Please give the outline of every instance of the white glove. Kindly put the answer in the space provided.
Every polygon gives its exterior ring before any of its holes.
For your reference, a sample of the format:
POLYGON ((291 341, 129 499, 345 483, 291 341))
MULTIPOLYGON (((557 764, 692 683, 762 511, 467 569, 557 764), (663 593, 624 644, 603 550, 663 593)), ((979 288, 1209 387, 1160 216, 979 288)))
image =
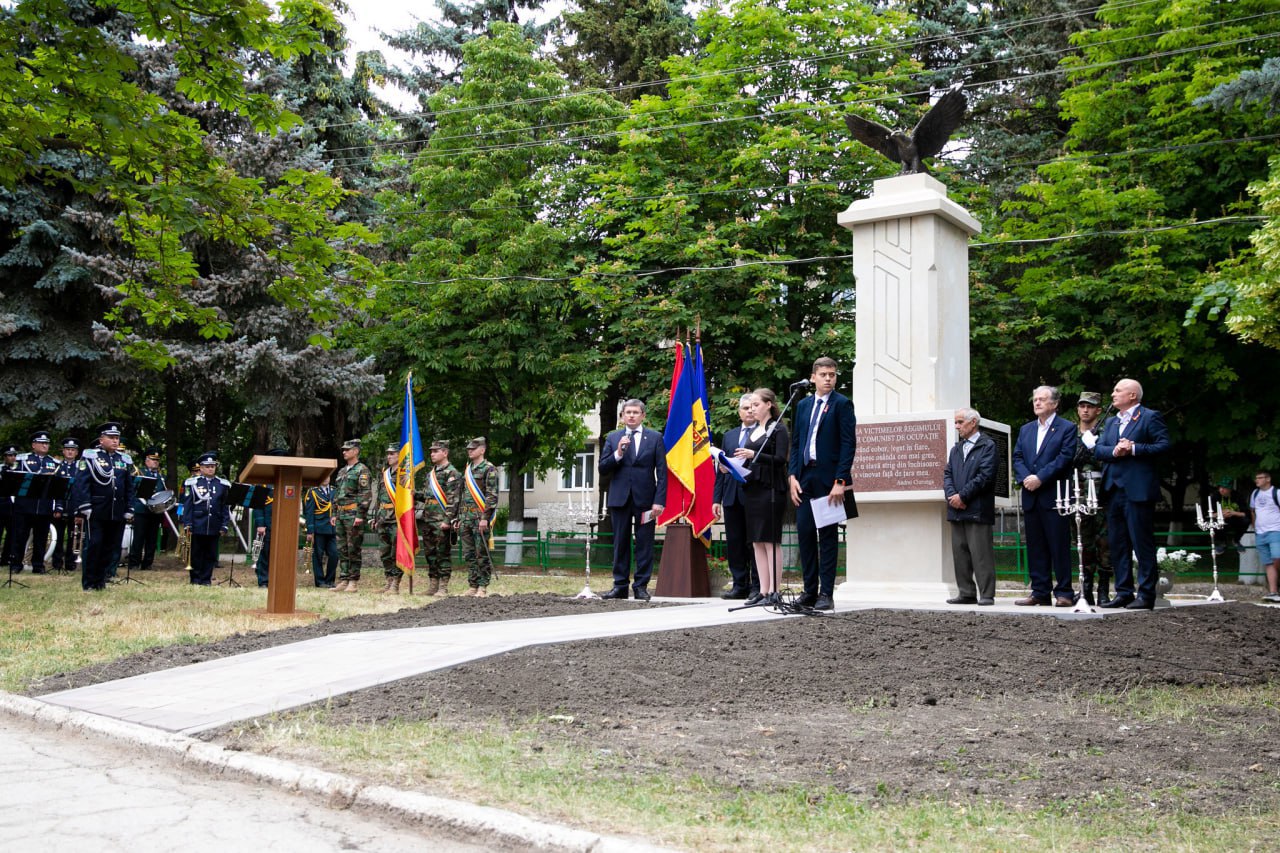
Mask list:
POLYGON ((1087 431, 1081 435, 1081 440, 1088 449, 1093 450, 1098 440, 1092 431, 1087 431))

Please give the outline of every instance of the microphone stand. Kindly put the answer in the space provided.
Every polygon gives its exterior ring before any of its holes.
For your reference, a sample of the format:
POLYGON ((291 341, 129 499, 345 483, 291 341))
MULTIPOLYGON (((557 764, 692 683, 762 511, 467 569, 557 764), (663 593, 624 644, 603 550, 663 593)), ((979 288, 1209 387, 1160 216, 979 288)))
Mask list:
MULTIPOLYGON (((774 601, 767 598, 753 604, 743 605, 729 608, 729 612, 755 608, 768 608, 773 612, 785 614, 822 615, 822 612, 797 604, 798 597, 793 593, 783 594, 780 587, 781 542, 774 550, 774 558, 769 570, 772 574, 774 582, 774 601)), ((790 386, 790 396, 777 417, 767 430, 761 444, 762 449, 772 437, 774 432, 798 398, 804 395, 813 384, 809 382, 801 381, 790 386)), ((775 512, 777 488, 770 487, 770 522, 775 512)), ((751 468, 756 459, 754 458, 743 466, 751 468)), ((794 434, 792 440, 797 440, 794 434)))

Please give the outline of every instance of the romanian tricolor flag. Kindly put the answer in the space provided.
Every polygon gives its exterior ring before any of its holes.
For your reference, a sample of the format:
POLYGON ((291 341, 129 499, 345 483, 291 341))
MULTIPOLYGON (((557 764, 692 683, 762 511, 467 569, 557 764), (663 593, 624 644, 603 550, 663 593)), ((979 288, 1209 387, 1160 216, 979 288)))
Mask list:
POLYGON ((693 501, 687 517, 693 529, 694 535, 700 537, 706 546, 710 547, 711 538, 710 529, 715 519, 713 508, 715 477, 714 461, 710 454, 710 435, 707 415, 709 410, 700 341, 694 344, 691 406, 692 410, 691 421, 693 482, 693 501))
POLYGON ((394 493, 395 514, 397 520, 396 563, 399 568, 410 574, 414 572, 418 538, 414 509, 415 476, 417 471, 424 466, 425 460, 413 398, 411 372, 406 378, 404 402, 396 487, 394 493))
POLYGON ((666 524, 685 518, 693 507, 695 494, 693 423, 693 371, 686 351, 681 343, 677 342, 669 409, 664 433, 668 478, 665 505, 657 523, 666 524))

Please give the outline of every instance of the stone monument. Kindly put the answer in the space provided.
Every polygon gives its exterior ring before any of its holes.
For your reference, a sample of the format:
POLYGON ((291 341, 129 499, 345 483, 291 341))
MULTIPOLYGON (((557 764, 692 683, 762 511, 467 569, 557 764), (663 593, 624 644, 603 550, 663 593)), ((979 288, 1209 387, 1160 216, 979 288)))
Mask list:
MULTIPOLYGON (((852 478, 861 516, 847 525, 846 581, 835 589, 836 601, 914 600, 943 602, 954 590, 954 569, 941 479, 948 452, 955 439, 953 410, 970 405, 968 239, 982 230, 978 220, 947 197, 945 186, 925 172, 919 172, 876 181, 872 197, 855 202, 836 219, 852 233, 857 312, 857 340, 852 392, 858 422, 857 453, 852 478)), ((997 504, 1008 505, 1008 427, 984 419, 983 426, 1003 450, 1003 488, 998 488, 997 504)))

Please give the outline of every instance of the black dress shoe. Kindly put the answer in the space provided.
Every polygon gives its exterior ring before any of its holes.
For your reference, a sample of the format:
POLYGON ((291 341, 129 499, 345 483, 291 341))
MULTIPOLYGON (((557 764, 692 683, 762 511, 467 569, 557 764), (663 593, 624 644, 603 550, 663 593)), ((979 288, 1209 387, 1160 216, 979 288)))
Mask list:
POLYGON ((982 598, 977 601, 979 606, 992 606, 996 603, 994 598, 982 598))
POLYGON ((818 599, 816 594, 805 593, 796 598, 794 604, 800 607, 813 607, 818 599))
POLYGON ((748 591, 734 588, 722 594, 721 598, 725 600, 739 600, 748 598, 748 591))
POLYGON ((1142 598, 1135 598, 1133 601, 1125 606, 1125 610, 1154 610, 1154 601, 1150 601, 1142 598))
POLYGON ((602 595, 601 599, 622 599, 624 600, 628 598, 628 591, 626 587, 614 587, 609 592, 602 595))
POLYGON ((651 600, 651 596, 645 587, 635 587, 633 590, 633 596, 636 600, 647 601, 651 600))
POLYGON ((745 599, 745 604, 748 606, 753 606, 759 604, 766 597, 759 592, 754 592, 745 599))
POLYGON ((1134 596, 1119 595, 1114 598, 1109 599, 1105 601, 1099 606, 1103 609, 1116 609, 1125 608, 1134 601, 1134 596))
POLYGON ((819 593, 813 606, 814 609, 820 611, 829 611, 834 610, 834 605, 832 597, 828 595, 820 594, 819 593))
POLYGON ((31 573, 35 575, 43 575, 48 573, 47 569, 42 566, 37 568, 33 566, 31 573))
POLYGON ((960 596, 957 596, 952 598, 947 599, 946 603, 954 605, 971 605, 979 603, 976 598, 960 596))

